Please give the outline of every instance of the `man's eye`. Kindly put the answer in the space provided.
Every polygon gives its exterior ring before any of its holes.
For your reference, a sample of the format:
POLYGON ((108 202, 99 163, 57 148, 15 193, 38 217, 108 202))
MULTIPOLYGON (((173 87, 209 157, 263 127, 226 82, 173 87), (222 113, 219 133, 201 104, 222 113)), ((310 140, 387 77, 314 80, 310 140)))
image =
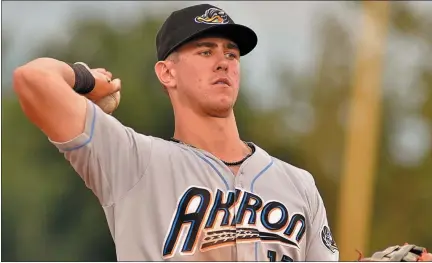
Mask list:
POLYGON ((237 59, 238 55, 237 57, 237 54, 233 53, 228 53, 226 54, 228 58, 235 59, 237 59))
POLYGON ((208 56, 212 53, 209 51, 204 51, 199 54, 201 54, 205 56, 208 56))

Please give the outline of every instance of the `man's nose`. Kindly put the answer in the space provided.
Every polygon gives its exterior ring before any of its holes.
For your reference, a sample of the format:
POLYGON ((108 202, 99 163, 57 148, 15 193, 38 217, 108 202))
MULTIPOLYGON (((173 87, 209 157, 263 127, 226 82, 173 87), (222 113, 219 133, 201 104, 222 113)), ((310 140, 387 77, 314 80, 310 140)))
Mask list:
POLYGON ((216 64, 215 71, 227 71, 229 66, 228 60, 227 59, 224 54, 220 54, 222 55, 218 56, 218 60, 216 64))

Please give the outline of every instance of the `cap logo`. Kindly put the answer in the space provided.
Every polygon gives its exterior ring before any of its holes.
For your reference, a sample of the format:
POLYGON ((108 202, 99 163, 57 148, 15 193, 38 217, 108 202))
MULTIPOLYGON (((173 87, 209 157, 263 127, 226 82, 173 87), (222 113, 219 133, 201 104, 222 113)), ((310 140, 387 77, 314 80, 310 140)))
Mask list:
POLYGON ((208 8, 203 15, 195 17, 195 21, 196 23, 215 24, 227 24, 229 21, 228 16, 223 10, 216 8, 208 8))

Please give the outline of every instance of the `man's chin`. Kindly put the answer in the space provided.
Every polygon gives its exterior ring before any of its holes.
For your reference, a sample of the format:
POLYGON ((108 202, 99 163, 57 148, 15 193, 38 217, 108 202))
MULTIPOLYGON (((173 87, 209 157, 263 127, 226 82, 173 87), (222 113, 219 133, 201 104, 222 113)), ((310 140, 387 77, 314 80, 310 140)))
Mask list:
POLYGON ((210 114, 210 117, 216 118, 225 119, 231 116, 231 112, 225 112, 227 113, 223 112, 225 113, 218 113, 210 114))
POLYGON ((207 108, 206 112, 210 117, 217 118, 227 118, 231 116, 233 112, 233 107, 231 106, 221 106, 217 107, 207 108))

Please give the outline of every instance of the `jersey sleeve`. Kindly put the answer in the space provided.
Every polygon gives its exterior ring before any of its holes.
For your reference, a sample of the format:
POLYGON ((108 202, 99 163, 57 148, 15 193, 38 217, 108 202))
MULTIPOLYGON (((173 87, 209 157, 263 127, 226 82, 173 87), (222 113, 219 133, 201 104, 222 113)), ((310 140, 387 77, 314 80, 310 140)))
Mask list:
POLYGON ((130 128, 125 126, 112 116, 105 113, 96 105, 88 99, 87 102, 85 129, 82 134, 67 142, 55 142, 48 138, 50 142, 54 144, 70 163, 79 176, 82 178, 88 188, 92 190, 99 200, 102 206, 109 206, 113 204, 127 193, 141 178, 145 172, 150 158, 152 143, 151 137, 140 134, 130 128))
POLYGON ((328 222, 326 210, 323 200, 316 187, 314 182, 311 193, 312 194, 311 203, 311 216, 312 220, 311 225, 311 230, 309 233, 308 242, 306 250, 306 261, 339 261, 339 253, 337 245, 334 239, 328 222))

